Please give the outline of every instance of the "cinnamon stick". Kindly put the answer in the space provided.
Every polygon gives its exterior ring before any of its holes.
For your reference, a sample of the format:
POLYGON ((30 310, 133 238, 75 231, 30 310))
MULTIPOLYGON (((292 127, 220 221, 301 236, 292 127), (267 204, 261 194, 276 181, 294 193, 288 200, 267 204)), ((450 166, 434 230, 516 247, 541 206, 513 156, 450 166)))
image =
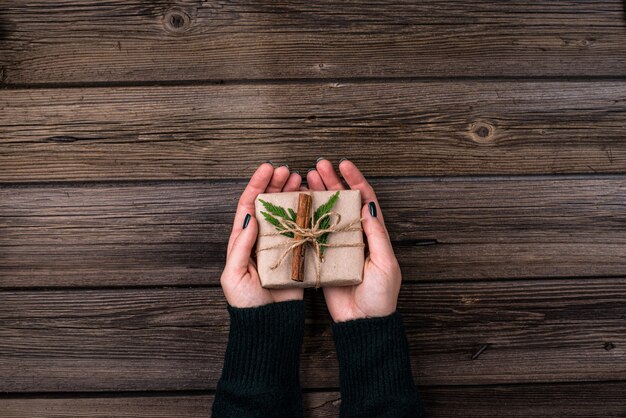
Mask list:
MULTIPOLYGON (((310 228, 310 214, 312 203, 312 198, 310 194, 300 192, 298 200, 298 206, 296 216, 296 224, 302 228, 310 228)), ((304 271, 305 245, 299 245, 293 249, 292 258, 291 279, 295 281, 302 282, 304 279, 304 271)), ((294 240, 300 240, 303 238, 299 235, 294 233, 294 240)))

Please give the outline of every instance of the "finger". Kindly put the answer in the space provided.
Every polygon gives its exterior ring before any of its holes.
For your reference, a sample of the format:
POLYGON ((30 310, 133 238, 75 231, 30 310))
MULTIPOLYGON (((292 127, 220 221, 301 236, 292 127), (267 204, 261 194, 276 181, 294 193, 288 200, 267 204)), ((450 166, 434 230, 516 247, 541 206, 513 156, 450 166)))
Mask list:
MULTIPOLYGON (((362 202, 367 203, 371 201, 375 202, 377 208, 380 209, 376 195, 373 189, 364 176, 354 163, 348 160, 343 160, 339 165, 339 169, 342 175, 351 189, 359 190, 361 193, 362 202)), ((385 224, 383 215, 379 210, 378 213, 378 219, 385 230, 387 230, 385 224)))
POLYGON ((369 204, 365 204, 362 209, 361 214, 363 219, 362 224, 364 232, 366 236, 370 259, 376 264, 381 265, 387 265, 396 258, 390 240, 389 235, 378 217, 375 217, 370 213, 369 204))
POLYGON ((330 161, 326 159, 322 159, 317 162, 316 168, 327 190, 344 190, 345 188, 341 180, 330 161))
POLYGON ((283 188, 290 174, 288 166, 284 165, 276 168, 273 175, 269 185, 266 190, 267 193, 273 193, 280 192, 283 188))
POLYGON ((314 190, 321 191, 326 190, 325 186, 318 172, 314 169, 311 169, 307 174, 307 183, 310 190, 314 190))
POLYGON ((291 173, 282 189, 283 192, 287 192, 296 191, 298 190, 300 186, 302 181, 302 177, 300 175, 297 171, 295 171, 291 173))
POLYGON ((239 199, 233 223, 233 226, 229 240, 228 247, 228 252, 232 246, 232 243, 241 230, 245 215, 248 213, 255 214, 255 200, 259 193, 264 193, 274 174, 274 169, 272 164, 268 162, 260 165, 252 176, 245 189, 239 199))
POLYGON ((257 238, 257 225, 255 217, 251 216, 250 220, 246 228, 242 229, 240 233, 236 237, 233 242, 230 252, 227 257, 226 264, 224 269, 230 276, 239 277, 247 272, 251 256, 251 252, 257 238))

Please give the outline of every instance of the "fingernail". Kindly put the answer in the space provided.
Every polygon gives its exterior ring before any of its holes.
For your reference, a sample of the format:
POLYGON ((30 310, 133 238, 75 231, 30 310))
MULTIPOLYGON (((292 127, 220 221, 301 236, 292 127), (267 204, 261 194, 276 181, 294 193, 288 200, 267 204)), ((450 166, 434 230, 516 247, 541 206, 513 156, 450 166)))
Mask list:
POLYGON ((339 161, 339 165, 342 161, 347 160, 349 160, 345 157, 342 157, 339 161))
POLYGON ((369 205, 369 211, 372 217, 377 217, 377 211, 376 206, 374 202, 369 202, 368 207, 369 205))
POLYGON ((273 166, 274 166, 274 163, 270 160, 268 160, 264 162, 269 163, 273 166))
POLYGON ((248 225, 251 218, 251 216, 248 212, 248 215, 247 213, 243 222, 243 228, 245 229, 248 225))
POLYGON ((321 157, 319 157, 316 161, 317 162, 321 162, 319 161, 324 160, 327 158, 321 157))
POLYGON ((288 164, 284 163, 285 164, 282 164, 278 167, 283 167, 283 166, 288 168, 289 170, 289 168, 288 164))
POLYGON ((315 169, 317 168, 311 168, 309 169, 308 169, 307 173, 313 171, 317 170, 315 169))
POLYGON ((293 170, 292 173, 299 175, 300 175, 300 172, 297 170, 293 170))

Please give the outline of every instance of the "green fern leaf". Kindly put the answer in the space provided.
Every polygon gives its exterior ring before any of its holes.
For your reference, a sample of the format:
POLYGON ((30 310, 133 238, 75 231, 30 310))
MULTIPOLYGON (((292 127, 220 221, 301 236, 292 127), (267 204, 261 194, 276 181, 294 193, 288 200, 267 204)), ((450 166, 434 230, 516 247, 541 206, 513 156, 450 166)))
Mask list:
MULTIPOLYGON (((280 224, 279 220, 267 212, 261 211, 261 213, 268 222, 276 227, 277 231, 281 231, 285 228, 280 224)), ((293 233, 291 232, 284 232, 286 233, 282 233, 282 235, 292 238, 294 237, 293 233)))
MULTIPOLYGON (((331 211, 339 197, 339 191, 338 191, 332 195, 327 202, 319 206, 314 213, 313 224, 314 224, 325 214, 331 211)), ((324 230, 330 226, 331 218, 326 216, 320 223, 319 228, 324 230)), ((321 244, 326 244, 328 240, 329 233, 325 233, 318 237, 317 242, 321 244)), ((320 252, 322 255, 327 247, 321 246, 320 248, 320 252)))
MULTIPOLYGON (((313 218, 314 223, 318 221, 319 218, 330 211, 338 199, 339 195, 339 191, 338 191, 332 195, 331 196, 327 202, 319 206, 316 210, 314 214, 314 220, 313 218)), ((322 223, 323 222, 329 218, 326 218, 322 223)))
POLYGON ((285 219, 291 219, 290 215, 287 212, 283 207, 277 206, 269 202, 264 201, 263 199, 259 199, 259 200, 263 205, 267 211, 273 215, 281 217, 285 219))

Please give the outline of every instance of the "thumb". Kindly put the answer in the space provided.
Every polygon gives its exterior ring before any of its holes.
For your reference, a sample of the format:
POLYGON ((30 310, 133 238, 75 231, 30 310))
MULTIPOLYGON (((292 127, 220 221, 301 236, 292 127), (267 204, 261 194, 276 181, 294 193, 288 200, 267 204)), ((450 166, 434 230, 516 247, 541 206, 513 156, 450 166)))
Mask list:
POLYGON ((376 264, 385 264, 395 259, 395 255, 389 237, 385 228, 376 215, 381 211, 376 207, 377 203, 372 201, 363 206, 361 216, 363 219, 362 223, 364 232, 365 233, 370 254, 370 259, 376 264), (370 210, 370 204, 374 204, 374 216, 370 210))
POLYGON ((246 227, 241 230, 239 234, 235 239, 227 258, 225 269, 231 273, 244 275, 247 272, 252 250, 257 238, 257 233, 258 225, 255 216, 251 215, 249 222, 246 227))

